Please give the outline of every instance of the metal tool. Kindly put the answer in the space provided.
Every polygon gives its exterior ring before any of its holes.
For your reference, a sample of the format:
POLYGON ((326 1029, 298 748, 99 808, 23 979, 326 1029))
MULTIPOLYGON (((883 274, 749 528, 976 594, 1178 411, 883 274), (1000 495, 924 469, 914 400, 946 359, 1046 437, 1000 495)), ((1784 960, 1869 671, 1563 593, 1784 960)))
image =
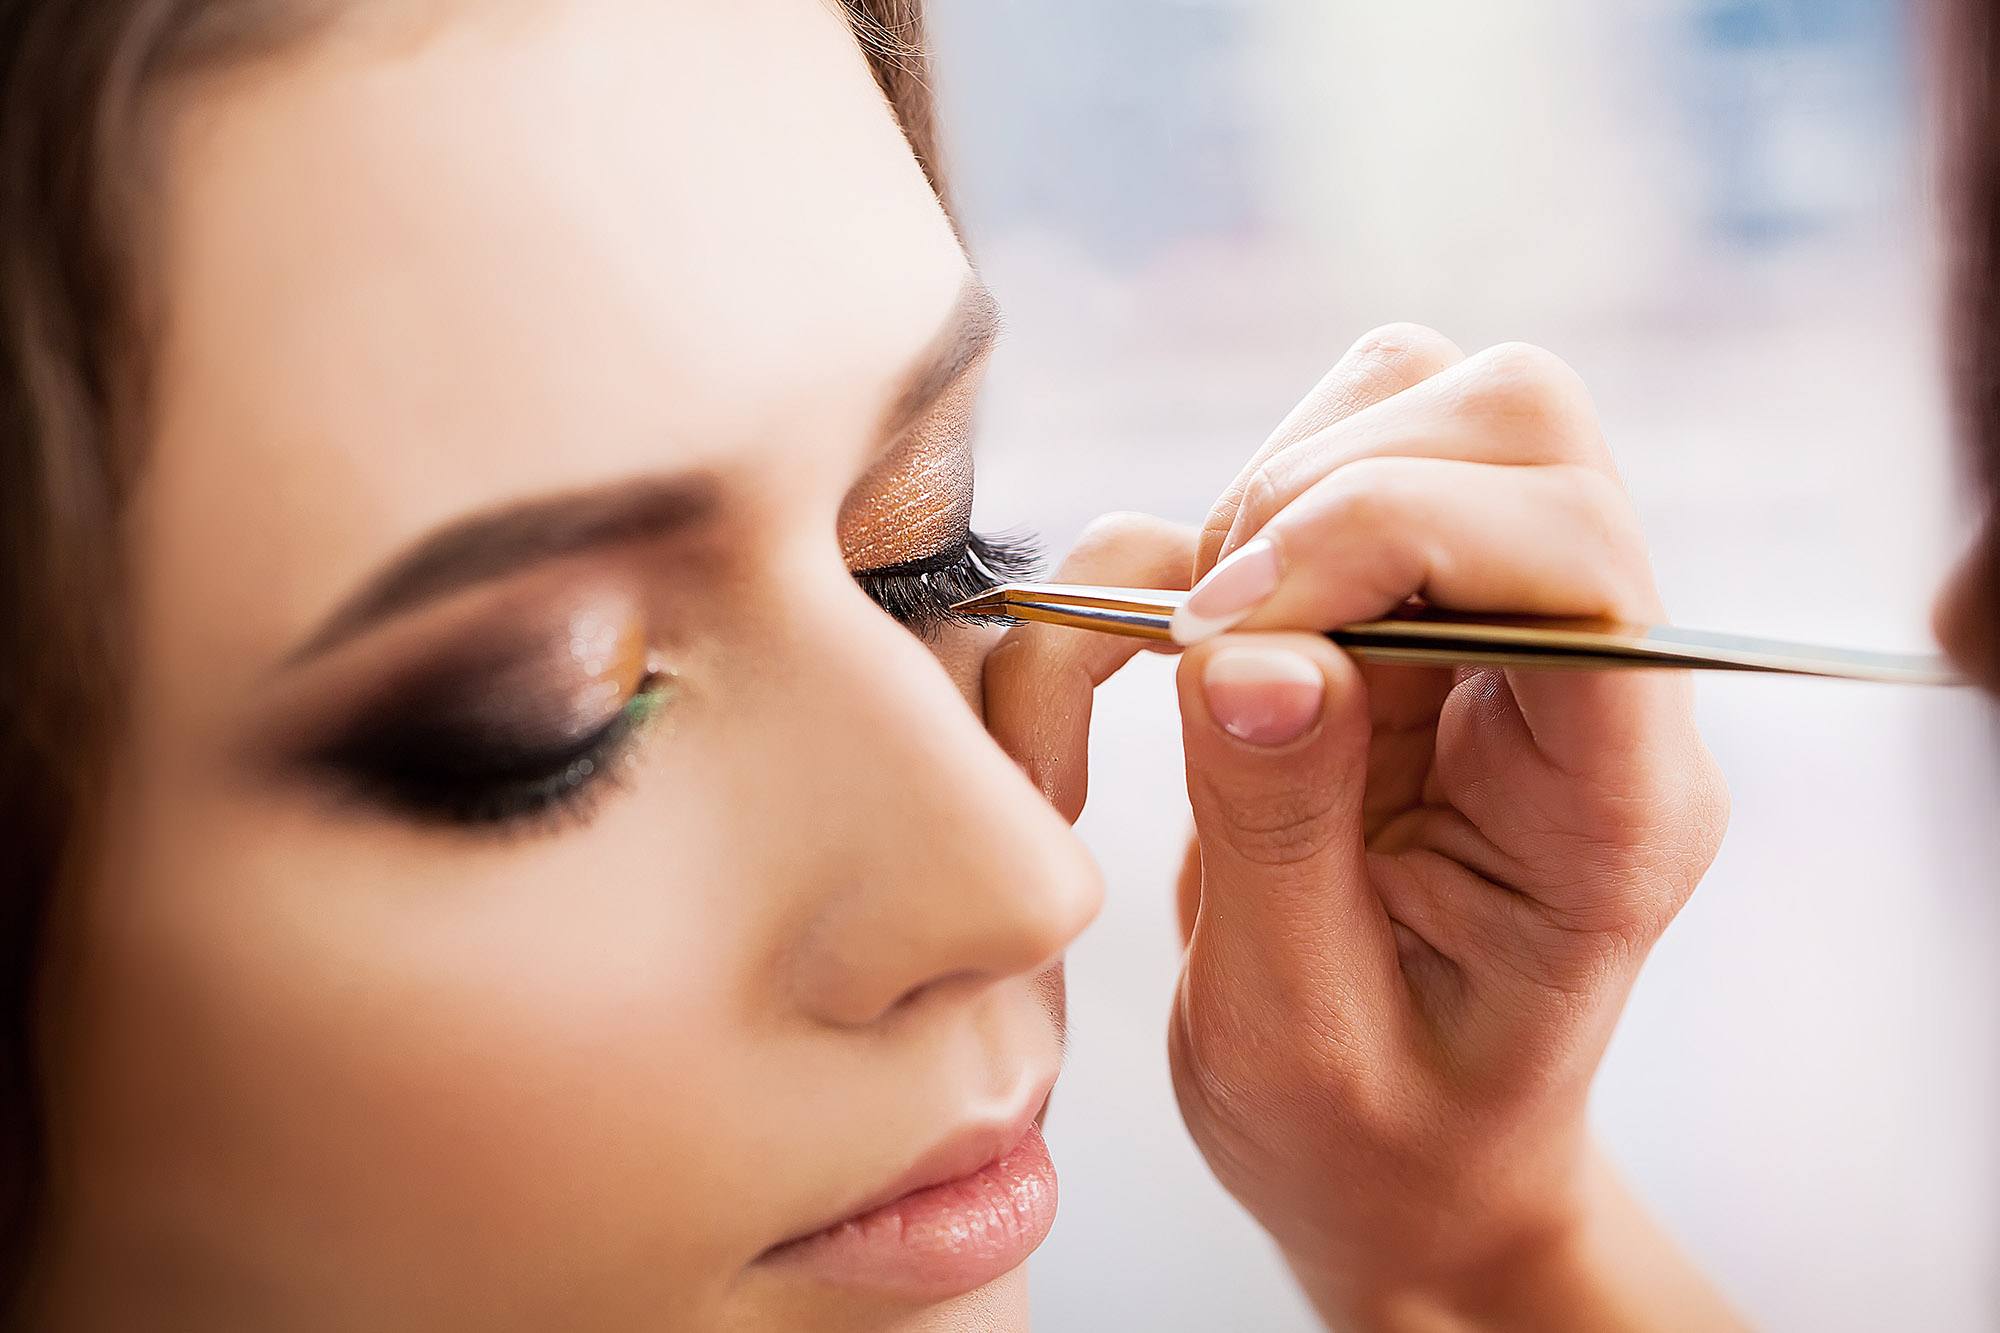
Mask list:
MULTIPOLYGON (((1580 670, 1651 668, 1724 670, 1790 674, 1912 684, 1952 685, 1966 683, 1942 656, 1856 650, 1665 626, 1630 625, 1607 620, 1464 614, 1426 608, 1328 631, 1326 636, 1362 661, 1406 665, 1457 665, 1580 670)), ((1051 623, 1158 641, 1171 641, 1169 625, 1186 592, 1058 584, 1008 583, 954 605, 953 611, 1051 623)))

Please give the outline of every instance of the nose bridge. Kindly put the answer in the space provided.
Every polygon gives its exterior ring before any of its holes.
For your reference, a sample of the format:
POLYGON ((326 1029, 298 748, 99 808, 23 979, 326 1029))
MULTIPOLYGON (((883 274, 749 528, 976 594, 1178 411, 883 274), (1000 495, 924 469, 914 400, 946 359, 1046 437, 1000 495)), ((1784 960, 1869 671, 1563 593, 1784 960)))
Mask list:
POLYGON ((997 981, 1041 971, 1055 961, 1101 905, 1101 880, 1074 834, 992 741, 934 657, 909 635, 863 602, 846 610, 850 620, 812 634, 805 659, 815 663, 811 681, 799 683, 798 714, 814 739, 788 771, 820 845, 804 860, 812 899, 787 970, 798 1002, 821 1022, 866 1025, 940 981, 997 981))

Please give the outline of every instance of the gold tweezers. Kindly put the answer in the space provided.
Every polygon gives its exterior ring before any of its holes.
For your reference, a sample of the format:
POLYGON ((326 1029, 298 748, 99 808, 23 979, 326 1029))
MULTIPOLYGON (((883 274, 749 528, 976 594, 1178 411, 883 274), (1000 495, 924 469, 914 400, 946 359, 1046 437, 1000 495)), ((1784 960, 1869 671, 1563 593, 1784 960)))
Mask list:
MULTIPOLYGON (((1628 625, 1606 620, 1463 614, 1425 609, 1327 631, 1327 637, 1363 661, 1407 665, 1470 665, 1582 670, 1645 668, 1706 669, 1793 674, 1898 683, 1949 685, 1966 683, 1941 656, 1846 649, 1663 626, 1628 625)), ((1057 624, 1158 641, 1169 641, 1171 616, 1188 594, 1182 592, 1059 584, 1009 583, 955 604, 953 611, 1057 624)))

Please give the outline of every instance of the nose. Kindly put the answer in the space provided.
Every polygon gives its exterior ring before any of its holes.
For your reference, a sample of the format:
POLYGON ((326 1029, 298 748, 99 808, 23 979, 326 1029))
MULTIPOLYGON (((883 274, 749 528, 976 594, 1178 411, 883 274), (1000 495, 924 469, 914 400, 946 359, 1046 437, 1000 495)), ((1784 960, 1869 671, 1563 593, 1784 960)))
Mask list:
POLYGON ((845 1027, 869 1025, 932 994, 975 993, 1006 979, 1037 975, 1052 966, 1102 905, 1102 879, 1071 829, 987 735, 983 725, 927 648, 863 601, 839 625, 812 636, 813 680, 800 686, 800 744, 786 770, 798 779, 793 808, 810 834, 810 853, 800 865, 807 901, 785 971, 797 1005, 819 1022, 845 1027))

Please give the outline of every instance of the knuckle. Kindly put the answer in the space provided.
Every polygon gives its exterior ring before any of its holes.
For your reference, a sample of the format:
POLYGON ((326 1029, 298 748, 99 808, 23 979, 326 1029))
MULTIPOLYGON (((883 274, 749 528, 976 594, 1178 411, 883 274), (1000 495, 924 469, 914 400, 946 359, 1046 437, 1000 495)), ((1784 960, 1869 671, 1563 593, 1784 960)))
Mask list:
POLYGON ((1221 534, 1226 531, 1243 505, 1249 478, 1259 470, 1258 465, 1247 468, 1230 482, 1210 509, 1203 526, 1204 537, 1211 533, 1221 534))
POLYGON ((1171 529, 1173 525, 1163 519, 1137 511, 1113 511, 1096 517, 1087 524, 1078 540, 1078 548, 1102 549, 1122 547, 1156 537, 1171 529))
POLYGON ((1564 466, 1558 475, 1559 501, 1567 511, 1569 521, 1601 558, 1587 566, 1587 573, 1601 584, 1609 609, 1615 614, 1629 614, 1653 600, 1651 565, 1629 496, 1617 477, 1580 464, 1564 466))
POLYGON ((1540 427, 1569 426, 1595 416, 1587 388, 1574 370, 1553 353, 1533 344, 1510 342, 1491 347, 1468 362, 1467 393, 1483 410, 1502 414, 1540 427))
POLYGON ((1570 927, 1602 935, 1612 944, 1615 958, 1640 957, 1660 937, 1692 895, 1718 853, 1727 828, 1730 804, 1721 773, 1699 738, 1691 735, 1684 763, 1660 765, 1659 781, 1649 788, 1600 799, 1596 806, 1595 849, 1584 857, 1577 876, 1578 903, 1565 914, 1570 927))
POLYGON ((1573 514, 1602 545, 1610 550, 1639 545, 1629 514, 1629 503, 1620 484, 1611 478, 1588 468, 1568 466, 1564 474, 1573 514))
POLYGON ((1580 383, 1575 374, 1562 359, 1539 345, 1517 341, 1498 343, 1481 353, 1474 360, 1489 377, 1527 394, 1561 393, 1580 383))
POLYGON ((1719 854, 1726 837, 1732 814, 1732 800, 1721 768, 1704 743, 1701 747, 1701 767, 1696 783, 1696 822, 1701 871, 1705 871, 1719 854))
POLYGON ((1190 582, 1198 581, 1208 573, 1219 560, 1237 512, 1237 507, 1233 502, 1226 509, 1220 508, 1207 519, 1198 539, 1190 582))
POLYGON ((1606 862, 1587 900, 1544 909, 1543 926, 1550 938, 1544 949, 1551 961, 1535 977, 1548 991, 1584 998, 1601 993, 1608 984, 1636 967, 1668 927, 1679 903, 1667 904, 1643 882, 1637 883, 1606 862))
POLYGON ((1262 528, 1281 506, 1281 487, 1272 470, 1275 460, 1268 460, 1254 468, 1242 479, 1231 525, 1245 540, 1262 528))
POLYGON ((1422 461, 1387 455, 1358 459, 1335 470, 1323 481, 1320 502, 1325 506, 1326 516, 1349 529, 1374 528, 1400 524, 1407 516, 1411 483, 1422 461))
POLYGON ((1453 344, 1440 333, 1428 326, 1410 321, 1391 321, 1369 330, 1356 341, 1350 354, 1366 355, 1407 356, 1453 350, 1453 344))
POLYGON ((1267 789, 1248 794, 1211 790, 1207 804, 1219 813, 1222 826, 1219 830, 1235 858, 1270 871, 1314 866, 1335 843, 1341 828, 1340 807, 1332 793, 1314 789, 1318 784, 1298 784, 1267 789))
POLYGON ((1676 823, 1683 831, 1677 855, 1688 894, 1720 854, 1730 821, 1731 805, 1727 785, 1720 767, 1704 742, 1692 736, 1689 770, 1679 787, 1679 813, 1676 823))
POLYGON ((1268 508, 1277 493, 1273 479, 1266 473, 1288 452, 1287 448, 1267 445, 1241 469, 1214 503, 1206 517, 1196 542, 1194 578, 1202 577, 1220 560, 1231 534, 1243 525, 1253 532, 1268 515, 1268 508))
POLYGON ((1080 581, 1117 582, 1125 578, 1154 578, 1163 564, 1179 565, 1191 554, 1195 537, 1192 529, 1163 518, 1139 512, 1117 511, 1092 519, 1060 566, 1059 577, 1080 581))
POLYGON ((1440 333, 1426 326, 1409 322, 1392 322, 1372 329, 1355 342, 1342 360, 1351 364, 1359 363, 1377 368, 1370 378, 1384 397, 1421 381, 1437 369, 1456 360, 1460 354, 1455 345, 1440 333))
POLYGON ((1310 867, 1325 853, 1331 842, 1331 833, 1326 821, 1312 813, 1288 823, 1280 823, 1275 816, 1265 820, 1233 821, 1230 831, 1232 846, 1238 858, 1262 869, 1275 871, 1298 870, 1310 867))

